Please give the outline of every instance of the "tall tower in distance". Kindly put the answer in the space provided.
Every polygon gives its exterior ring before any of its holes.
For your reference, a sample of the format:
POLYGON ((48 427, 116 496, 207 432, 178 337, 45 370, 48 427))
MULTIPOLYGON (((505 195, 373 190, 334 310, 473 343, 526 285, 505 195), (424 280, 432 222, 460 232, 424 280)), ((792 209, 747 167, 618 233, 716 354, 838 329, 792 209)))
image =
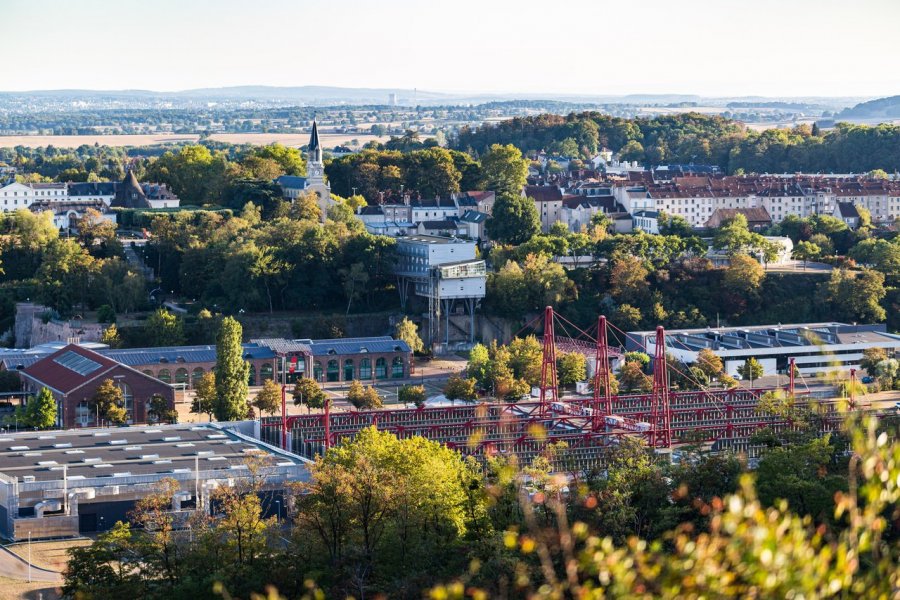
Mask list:
POLYGON ((330 195, 330 186, 326 183, 324 174, 323 151, 319 138, 317 124, 314 118, 310 139, 307 150, 307 176, 305 184, 305 191, 314 192, 318 197, 318 204, 320 208, 324 219, 326 217, 328 210, 334 203, 330 195))
POLYGON ((310 185, 318 183, 324 185, 324 174, 323 153, 319 138, 317 126, 317 123, 314 119, 307 151, 307 163, 308 182, 310 185))

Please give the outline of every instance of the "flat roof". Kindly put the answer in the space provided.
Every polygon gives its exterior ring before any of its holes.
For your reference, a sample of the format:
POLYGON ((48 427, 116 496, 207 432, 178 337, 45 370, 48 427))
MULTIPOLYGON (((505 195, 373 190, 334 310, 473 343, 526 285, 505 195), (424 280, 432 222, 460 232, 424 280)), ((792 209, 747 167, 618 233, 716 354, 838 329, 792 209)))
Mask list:
POLYGON ((237 434, 230 430, 206 424, 142 426, 23 432, 0 435, 0 473, 11 479, 31 476, 37 481, 62 480, 65 466, 67 479, 74 480, 107 477, 114 478, 135 475, 163 475, 193 471, 196 463, 200 471, 233 470, 243 464, 247 456, 256 453, 264 453, 275 457, 276 464, 303 464, 302 459, 286 452, 274 451, 261 442, 237 434))
POLYGON ((424 244, 440 244, 475 243, 471 241, 453 237, 439 236, 420 234, 415 235, 405 236, 397 238, 397 242, 414 242, 424 244))
MULTIPOLYGON (((802 347, 864 344, 900 348, 900 335, 888 333, 884 324, 857 325, 831 322, 802 324, 724 327, 713 327, 673 330, 666 330, 666 343, 667 347, 695 351, 706 348, 717 351, 775 348, 798 348, 802 347)), ((648 340, 655 336, 655 331, 628 332, 632 339, 648 340)))

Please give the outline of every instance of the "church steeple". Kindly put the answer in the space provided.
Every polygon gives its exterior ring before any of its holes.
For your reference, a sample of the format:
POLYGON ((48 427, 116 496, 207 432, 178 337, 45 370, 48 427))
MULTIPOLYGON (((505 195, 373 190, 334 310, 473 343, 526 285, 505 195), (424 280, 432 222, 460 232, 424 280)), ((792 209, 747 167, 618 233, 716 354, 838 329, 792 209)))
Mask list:
POLYGON ((316 120, 314 118, 313 122, 310 140, 308 146, 307 154, 309 163, 316 163, 321 164, 323 159, 322 153, 322 149, 320 144, 316 120))

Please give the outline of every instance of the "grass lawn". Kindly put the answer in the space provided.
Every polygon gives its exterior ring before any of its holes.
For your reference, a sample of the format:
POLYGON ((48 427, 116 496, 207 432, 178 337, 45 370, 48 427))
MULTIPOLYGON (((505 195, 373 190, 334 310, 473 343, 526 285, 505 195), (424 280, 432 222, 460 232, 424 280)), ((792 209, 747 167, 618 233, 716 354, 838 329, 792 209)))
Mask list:
MULTIPOLYGON (((86 546, 93 542, 88 539, 77 539, 72 540, 37 542, 32 542, 31 549, 32 564, 38 567, 61 572, 65 566, 68 559, 67 552, 69 548, 86 546)), ((28 543, 7 546, 9 550, 27 561, 28 557, 28 543)))

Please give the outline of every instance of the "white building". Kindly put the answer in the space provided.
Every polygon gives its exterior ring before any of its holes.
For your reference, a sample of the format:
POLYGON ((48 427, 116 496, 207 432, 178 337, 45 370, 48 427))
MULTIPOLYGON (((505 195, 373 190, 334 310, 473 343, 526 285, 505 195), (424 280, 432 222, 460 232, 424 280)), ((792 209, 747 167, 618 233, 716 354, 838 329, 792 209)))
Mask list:
MULTIPOLYGON (((885 325, 853 325, 832 322, 790 325, 769 325, 749 327, 734 327, 670 330, 666 332, 667 351, 683 362, 690 364, 696 361, 699 351, 705 348, 711 350, 722 359, 727 373, 737 377, 737 370, 748 358, 754 358, 762 364, 765 375, 786 374, 790 357, 794 358, 796 367, 803 376, 858 369, 865 350, 871 348, 885 348, 891 353, 900 352, 900 335, 887 333, 885 325)), ((655 348, 655 331, 630 332, 626 342, 629 350, 642 350, 653 356, 655 348)))

